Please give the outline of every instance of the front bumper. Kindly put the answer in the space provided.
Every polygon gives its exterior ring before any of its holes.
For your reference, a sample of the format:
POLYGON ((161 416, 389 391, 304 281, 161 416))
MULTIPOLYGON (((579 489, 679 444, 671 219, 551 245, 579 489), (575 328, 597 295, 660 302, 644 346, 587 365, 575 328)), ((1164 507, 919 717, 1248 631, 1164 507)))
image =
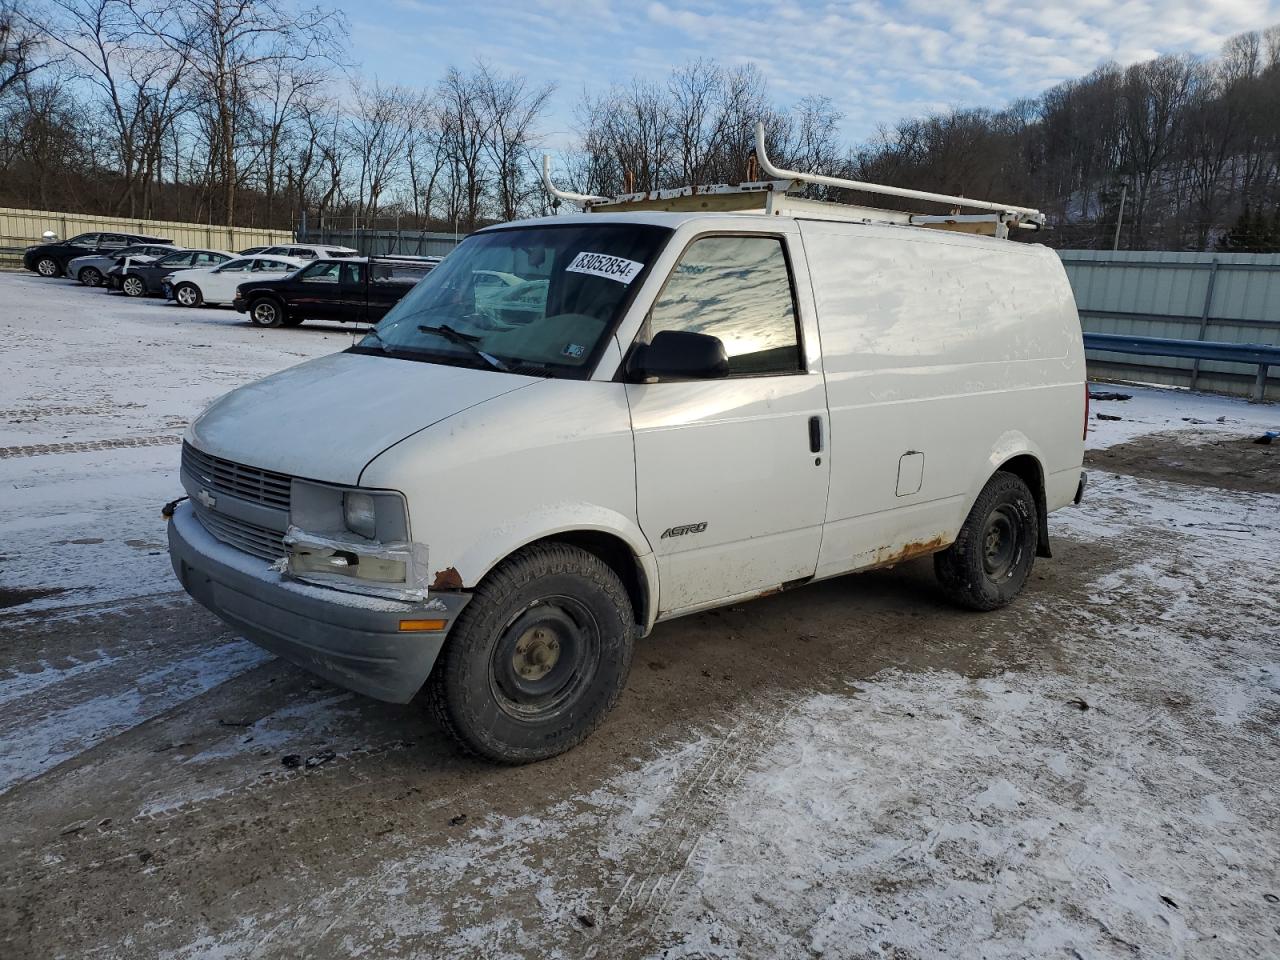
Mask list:
POLYGON ((431 596, 426 605, 350 594, 285 579, 265 562, 216 540, 198 521, 189 502, 177 506, 168 527, 169 551, 175 572, 188 594, 261 647, 340 686, 385 701, 404 703, 412 699, 426 680, 454 621, 470 599, 470 593, 444 593, 431 596), (446 628, 436 632, 400 632, 401 619, 446 619, 446 628))
POLYGON ((245 313, 248 309, 247 301, 237 292, 232 301, 232 306, 235 311, 239 313, 245 313))

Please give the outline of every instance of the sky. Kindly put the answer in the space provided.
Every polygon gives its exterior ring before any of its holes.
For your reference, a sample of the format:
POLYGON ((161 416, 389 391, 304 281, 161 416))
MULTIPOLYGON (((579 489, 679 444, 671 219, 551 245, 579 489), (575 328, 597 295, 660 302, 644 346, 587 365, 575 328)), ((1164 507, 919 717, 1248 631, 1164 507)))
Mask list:
POLYGON ((634 77, 662 80, 673 65, 708 56, 727 66, 754 62, 767 77, 774 101, 784 107, 807 95, 828 95, 844 116, 842 133, 851 144, 869 138, 879 124, 950 107, 999 107, 1085 73, 1108 59, 1128 64, 1166 53, 1216 54, 1225 38, 1280 22, 1280 0, 950 0, 861 0, 843 3, 794 0, 491 0, 461 4, 454 0, 335 0, 348 16, 354 57, 364 74, 385 83, 431 86, 449 65, 465 66, 480 57, 493 66, 557 85, 544 131, 550 147, 566 146, 572 139, 574 108, 585 88, 596 92, 634 77))

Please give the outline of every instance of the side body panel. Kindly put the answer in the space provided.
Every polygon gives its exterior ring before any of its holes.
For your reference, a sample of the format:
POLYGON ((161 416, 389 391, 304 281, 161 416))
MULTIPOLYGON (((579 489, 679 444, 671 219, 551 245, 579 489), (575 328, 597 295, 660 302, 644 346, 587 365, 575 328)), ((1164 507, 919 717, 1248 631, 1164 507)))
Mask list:
POLYGON ((808 221, 801 223, 820 321, 832 434, 831 485, 818 576, 895 562, 934 551, 953 541, 972 504, 995 468, 1018 454, 1034 455, 1044 471, 1049 510, 1065 505, 1074 491, 1083 455, 1082 431, 1084 362, 1078 315, 1064 272, 1052 252, 1037 246, 885 226, 808 221))

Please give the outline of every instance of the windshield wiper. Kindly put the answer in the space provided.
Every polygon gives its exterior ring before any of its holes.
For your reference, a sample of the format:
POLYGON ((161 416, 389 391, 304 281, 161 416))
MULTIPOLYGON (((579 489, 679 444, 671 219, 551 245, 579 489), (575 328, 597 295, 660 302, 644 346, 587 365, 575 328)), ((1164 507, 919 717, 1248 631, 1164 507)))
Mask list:
POLYGON ((418 325, 417 329, 422 332, 434 334, 452 343, 465 347, 493 368, 503 372, 509 372, 508 367, 501 361, 478 347, 479 337, 462 333, 447 325, 418 325))

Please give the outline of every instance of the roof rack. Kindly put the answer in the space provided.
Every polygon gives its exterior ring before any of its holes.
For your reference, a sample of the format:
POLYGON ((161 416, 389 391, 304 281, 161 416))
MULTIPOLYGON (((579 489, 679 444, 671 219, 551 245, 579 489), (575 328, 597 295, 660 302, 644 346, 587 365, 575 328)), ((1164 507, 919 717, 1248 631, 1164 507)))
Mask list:
POLYGON ((817 219, 901 224, 1007 238, 1011 228, 1039 230, 1046 222, 1043 213, 1033 208, 784 169, 774 165, 766 152, 764 123, 756 123, 756 159, 761 171, 773 179, 730 184, 698 185, 605 197, 559 190, 551 180, 549 155, 543 155, 542 180, 551 197, 580 206, 585 211, 624 212, 638 210, 735 212, 817 219), (920 214, 894 208, 814 200, 792 195, 807 183, 887 197, 951 205, 951 214, 920 214), (988 212, 962 214, 963 207, 988 212))

